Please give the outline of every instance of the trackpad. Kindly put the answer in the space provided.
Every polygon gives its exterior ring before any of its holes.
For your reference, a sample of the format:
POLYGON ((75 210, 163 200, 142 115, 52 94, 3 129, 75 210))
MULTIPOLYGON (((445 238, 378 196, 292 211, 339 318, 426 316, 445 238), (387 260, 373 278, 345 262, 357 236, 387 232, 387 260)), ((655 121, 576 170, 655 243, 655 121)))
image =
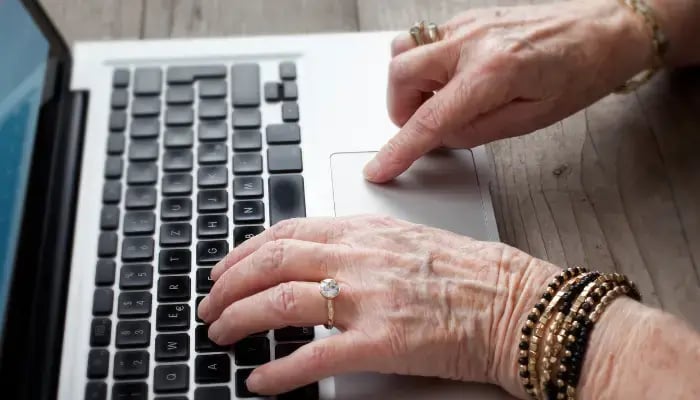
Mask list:
POLYGON ((331 156, 331 161, 335 216, 341 216, 364 214, 376 214, 389 215, 402 219, 447 230, 482 240, 489 240, 485 219, 485 214, 474 161, 471 150, 446 150, 431 153, 418 160, 403 174, 390 183, 382 184, 374 184, 366 181, 361 173, 364 165, 374 156, 375 152, 351 153, 336 153, 331 156))

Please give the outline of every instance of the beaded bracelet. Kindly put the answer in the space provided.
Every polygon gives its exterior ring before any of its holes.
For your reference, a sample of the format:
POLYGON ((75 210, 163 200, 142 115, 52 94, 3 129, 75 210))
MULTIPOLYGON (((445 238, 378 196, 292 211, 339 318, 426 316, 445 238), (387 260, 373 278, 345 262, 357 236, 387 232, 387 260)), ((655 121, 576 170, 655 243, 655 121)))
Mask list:
POLYGON ((552 279, 547 288, 541 297, 540 301, 536 304, 528 315, 525 324, 521 330, 522 335, 519 344, 519 355, 518 359, 519 369, 519 374, 522 383, 527 393, 535 399, 538 398, 538 391, 534 383, 537 383, 537 365, 538 339, 532 336, 533 330, 538 322, 543 312, 558 290, 570 279, 586 272, 586 268, 574 267, 563 271, 552 279))

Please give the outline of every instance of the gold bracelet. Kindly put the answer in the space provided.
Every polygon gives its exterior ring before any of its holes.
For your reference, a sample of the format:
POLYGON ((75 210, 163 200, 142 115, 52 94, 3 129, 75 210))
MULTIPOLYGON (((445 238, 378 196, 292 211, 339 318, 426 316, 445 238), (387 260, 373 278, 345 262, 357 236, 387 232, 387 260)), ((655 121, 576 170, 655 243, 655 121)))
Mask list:
POLYGON ((629 93, 635 90, 650 80, 662 67, 662 61, 668 47, 668 40, 658 24, 657 19, 652 9, 648 6, 644 0, 619 0, 622 4, 643 17, 646 24, 652 32, 652 49, 653 57, 652 66, 635 77, 615 89, 614 93, 622 94, 629 93))

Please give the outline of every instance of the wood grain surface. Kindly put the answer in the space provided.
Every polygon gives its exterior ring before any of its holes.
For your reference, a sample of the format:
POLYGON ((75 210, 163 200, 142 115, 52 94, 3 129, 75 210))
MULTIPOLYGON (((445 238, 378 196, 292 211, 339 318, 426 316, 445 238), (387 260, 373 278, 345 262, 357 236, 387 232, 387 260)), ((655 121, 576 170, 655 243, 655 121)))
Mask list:
MULTIPOLYGON (((700 330, 700 69, 664 73, 637 92, 626 96, 612 95, 561 122, 526 136, 492 143, 488 147, 494 179, 491 186, 499 229, 503 241, 561 266, 582 265, 629 274, 639 285, 647 302, 681 316, 700 330)), ((404 29, 419 18, 439 22, 472 7, 540 3, 544 0, 115 0, 42 0, 45 6, 69 41, 89 39, 140 38, 397 29, 404 29)))

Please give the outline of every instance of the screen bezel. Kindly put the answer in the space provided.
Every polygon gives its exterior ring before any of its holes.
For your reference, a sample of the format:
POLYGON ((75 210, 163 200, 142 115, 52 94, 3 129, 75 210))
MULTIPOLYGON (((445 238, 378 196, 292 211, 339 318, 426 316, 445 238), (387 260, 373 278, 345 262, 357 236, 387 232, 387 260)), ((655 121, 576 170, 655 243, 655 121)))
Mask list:
POLYGON ((76 182, 79 177, 79 156, 75 150, 80 148, 81 134, 76 134, 73 128, 77 110, 69 86, 72 61, 68 46, 40 4, 31 0, 20 0, 48 42, 49 47, 42 98, 39 113, 27 187, 19 237, 15 257, 5 315, 0 343, 0 386, 9 389, 8 398, 51 399, 55 397, 60 360, 72 234, 76 182))

